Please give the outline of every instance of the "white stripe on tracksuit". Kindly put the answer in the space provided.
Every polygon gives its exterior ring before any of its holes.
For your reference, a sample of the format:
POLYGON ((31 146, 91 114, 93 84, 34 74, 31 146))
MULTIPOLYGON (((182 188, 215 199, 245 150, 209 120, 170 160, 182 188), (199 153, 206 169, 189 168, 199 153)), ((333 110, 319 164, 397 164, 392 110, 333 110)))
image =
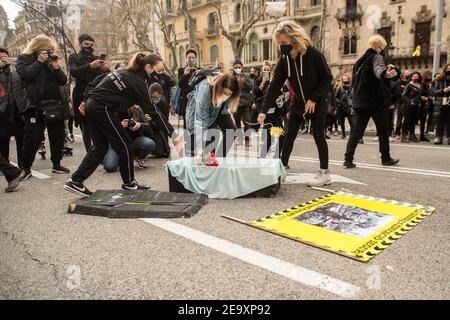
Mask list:
MULTIPOLYGON (((130 158, 130 154, 127 146, 122 137, 115 126, 108 112, 107 106, 105 104, 105 112, 112 126, 117 134, 124 145, 125 149, 127 153, 128 169, 129 173, 129 177, 130 181, 128 181, 128 183, 132 183, 131 169, 130 158)), ((124 182, 125 184, 125 181, 124 182)))

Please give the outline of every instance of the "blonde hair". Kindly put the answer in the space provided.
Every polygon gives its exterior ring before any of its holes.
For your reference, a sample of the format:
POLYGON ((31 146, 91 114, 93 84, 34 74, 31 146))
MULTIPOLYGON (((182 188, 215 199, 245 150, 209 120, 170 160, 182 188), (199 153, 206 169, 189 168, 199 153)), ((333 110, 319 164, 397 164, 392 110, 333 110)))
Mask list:
POLYGON ((225 89, 231 90, 232 94, 229 100, 229 108, 234 114, 237 110, 240 98, 240 89, 239 84, 235 77, 228 73, 226 74, 220 74, 216 76, 210 76, 207 78, 209 84, 213 86, 212 101, 215 107, 217 107, 218 103, 220 97, 225 94, 225 89))
POLYGON ((342 87, 343 87, 343 81, 344 77, 348 77, 350 85, 352 82, 352 76, 348 74, 343 74, 340 79, 339 82, 339 86, 342 87))
POLYGON ((54 40, 43 34, 41 34, 32 39, 27 45, 25 49, 24 49, 22 53, 28 55, 30 55, 40 50, 44 50, 49 49, 53 51, 54 53, 56 50, 56 44, 54 40))
POLYGON ((282 21, 275 30, 273 36, 273 42, 278 43, 277 38, 282 34, 284 34, 293 41, 294 47, 302 54, 306 53, 308 47, 312 47, 312 42, 310 38, 307 34, 303 27, 293 21, 282 21))
POLYGON ((368 41, 368 46, 369 50, 371 47, 372 49, 383 48, 383 49, 387 46, 387 42, 384 37, 378 34, 375 34, 370 37, 368 41))

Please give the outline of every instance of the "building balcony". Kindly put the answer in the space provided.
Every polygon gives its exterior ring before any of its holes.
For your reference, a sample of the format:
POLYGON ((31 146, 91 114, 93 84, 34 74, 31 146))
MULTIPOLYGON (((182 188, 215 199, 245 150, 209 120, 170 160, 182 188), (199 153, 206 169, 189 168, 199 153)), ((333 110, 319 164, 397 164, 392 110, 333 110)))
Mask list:
POLYGON ((315 6, 296 8, 294 10, 294 15, 297 17, 303 18, 307 18, 317 16, 322 14, 323 10, 323 5, 315 5, 315 6))
MULTIPOLYGON (((187 31, 185 31, 183 32, 176 33, 177 39, 177 41, 189 40, 189 32, 187 31)), ((203 38, 203 34, 199 31, 195 31, 195 35, 197 40, 201 40, 203 38)))
POLYGON ((215 27, 211 27, 205 28, 203 33, 204 37, 211 38, 217 37, 219 34, 219 29, 216 25, 215 27))
POLYGON ((364 13, 360 4, 356 7, 352 7, 340 8, 338 9, 335 18, 340 22, 346 22, 358 20, 362 20, 361 19, 364 13))

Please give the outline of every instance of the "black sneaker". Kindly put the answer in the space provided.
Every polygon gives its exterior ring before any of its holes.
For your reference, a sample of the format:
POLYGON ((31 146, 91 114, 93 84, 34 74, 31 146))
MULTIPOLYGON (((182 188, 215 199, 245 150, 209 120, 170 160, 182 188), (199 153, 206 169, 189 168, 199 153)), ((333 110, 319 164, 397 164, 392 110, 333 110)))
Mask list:
POLYGON ((388 161, 383 161, 382 164, 384 166, 394 166, 399 163, 400 160, 398 159, 391 159, 393 158, 389 159, 388 161))
POLYGON ((139 183, 136 180, 131 183, 126 184, 122 184, 122 189, 127 190, 147 190, 151 188, 149 187, 139 183))
POLYGON ((70 170, 69 169, 64 167, 60 165, 54 165, 52 169, 52 171, 53 173, 66 174, 70 173, 70 170))
POLYGON ((24 173, 22 178, 20 179, 23 181, 25 181, 32 177, 32 174, 31 169, 24 169, 24 173))
POLYGON ((20 174, 14 179, 8 183, 8 185, 6 189, 5 187, 5 192, 7 193, 11 192, 16 189, 22 180, 26 172, 21 170, 20 174))
POLYGON ((93 193, 84 186, 83 183, 75 182, 70 179, 64 185, 64 189, 71 192, 87 197, 93 194, 93 193))
POLYGON ((345 168, 350 169, 354 168, 357 166, 351 161, 345 161, 343 165, 345 168))

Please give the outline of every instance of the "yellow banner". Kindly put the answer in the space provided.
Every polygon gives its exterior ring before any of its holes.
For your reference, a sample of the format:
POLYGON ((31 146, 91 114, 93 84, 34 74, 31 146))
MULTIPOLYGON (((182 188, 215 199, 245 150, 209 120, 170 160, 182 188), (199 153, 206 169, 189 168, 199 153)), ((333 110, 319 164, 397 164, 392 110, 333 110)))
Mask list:
POLYGON ((342 192, 337 192, 313 200, 292 208, 248 223, 253 226, 273 233, 362 261, 366 262, 384 250, 428 216, 434 212, 435 208, 408 203, 365 196, 342 192))

